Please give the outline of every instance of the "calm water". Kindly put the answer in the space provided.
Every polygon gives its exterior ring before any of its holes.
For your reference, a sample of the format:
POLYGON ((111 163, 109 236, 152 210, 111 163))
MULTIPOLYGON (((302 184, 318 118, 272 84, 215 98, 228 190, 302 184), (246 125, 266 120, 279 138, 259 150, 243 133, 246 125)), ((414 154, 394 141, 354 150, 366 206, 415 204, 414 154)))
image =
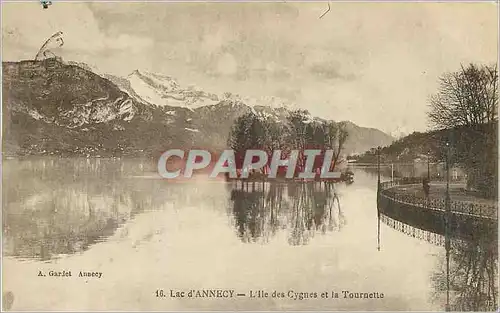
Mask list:
MULTIPOLYGON (((376 177, 361 170, 355 170, 355 183, 350 185, 340 184, 333 186, 298 184, 293 185, 256 183, 245 185, 205 179, 201 177, 187 181, 175 182, 158 179, 154 162, 146 160, 62 159, 39 158, 20 160, 3 160, 3 273, 4 293, 8 291, 12 309, 91 310, 280 310, 322 309, 327 310, 444 310, 443 273, 444 248, 413 238, 382 224, 380 233, 381 249, 377 250, 376 177), (338 292, 339 298, 294 300, 290 298, 187 299, 155 296, 156 291, 203 289, 210 288, 232 289, 248 296, 250 291, 304 292, 338 292), (38 272, 59 271, 102 271, 102 278, 87 278, 38 277, 38 272), (383 293, 385 297, 376 299, 344 299, 341 291, 383 293)), ((456 245, 452 259, 456 261, 453 299, 458 308, 467 297, 479 298, 479 306, 487 300, 477 295, 462 272, 463 263, 484 264, 484 275, 480 275, 477 284, 496 284, 496 254, 488 255, 470 246, 456 245)))

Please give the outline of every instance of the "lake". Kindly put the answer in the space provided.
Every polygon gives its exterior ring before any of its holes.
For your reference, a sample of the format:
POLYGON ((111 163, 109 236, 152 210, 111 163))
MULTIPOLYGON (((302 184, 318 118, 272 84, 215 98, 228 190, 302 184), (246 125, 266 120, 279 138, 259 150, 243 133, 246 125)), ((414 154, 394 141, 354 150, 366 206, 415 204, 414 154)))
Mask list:
POLYGON ((380 252, 377 243, 376 175, 355 168, 355 182, 349 185, 242 183, 229 183, 197 176, 190 180, 168 181, 158 177, 155 162, 145 159, 96 159, 26 158, 3 160, 3 286, 12 310, 319 310, 443 310, 445 299, 439 283, 445 253, 444 248, 399 232, 383 223, 380 227, 380 252), (192 298, 170 297, 178 292, 205 289, 223 289, 246 295, 227 298, 192 298), (373 298, 358 299, 343 295, 372 292, 373 298), (101 273, 101 277, 78 277, 79 271, 101 273), (50 272, 72 272, 72 277, 50 276, 50 272), (326 291, 329 298, 320 297, 326 291))

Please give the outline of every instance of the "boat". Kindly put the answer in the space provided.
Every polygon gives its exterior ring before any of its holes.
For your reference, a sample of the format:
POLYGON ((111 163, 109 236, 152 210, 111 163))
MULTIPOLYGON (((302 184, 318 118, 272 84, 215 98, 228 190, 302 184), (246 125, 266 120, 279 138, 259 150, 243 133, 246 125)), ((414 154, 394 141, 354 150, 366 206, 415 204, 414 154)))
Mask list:
POLYGON ((343 172, 341 176, 341 180, 347 183, 348 184, 352 184, 354 181, 354 173, 352 171, 348 170, 344 172, 343 172))

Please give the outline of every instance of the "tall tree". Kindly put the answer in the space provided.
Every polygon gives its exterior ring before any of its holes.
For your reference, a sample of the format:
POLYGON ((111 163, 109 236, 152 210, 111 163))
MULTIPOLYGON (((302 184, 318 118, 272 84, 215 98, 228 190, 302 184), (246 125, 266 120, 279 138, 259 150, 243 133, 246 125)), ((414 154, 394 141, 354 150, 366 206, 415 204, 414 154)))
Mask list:
MULTIPOLYGON (((497 174, 498 168, 497 159, 498 91, 498 79, 497 66, 470 64, 466 67, 462 66, 458 71, 444 74, 440 78, 438 92, 430 98, 430 110, 428 114, 429 120, 433 127, 439 129, 448 129, 448 135, 446 140, 451 146, 452 156, 442 155, 453 161, 465 166, 468 176, 468 187, 479 190, 487 196, 496 196, 498 183, 497 174)), ((441 150, 446 151, 444 143, 441 150)))
POLYGON ((459 71, 444 74, 439 80, 440 84, 438 93, 430 97, 430 106, 429 119, 433 126, 439 128, 451 128, 459 126, 474 126, 484 124, 488 124, 497 120, 498 96, 498 80, 497 65, 491 66, 470 64, 466 67, 462 66, 459 71))

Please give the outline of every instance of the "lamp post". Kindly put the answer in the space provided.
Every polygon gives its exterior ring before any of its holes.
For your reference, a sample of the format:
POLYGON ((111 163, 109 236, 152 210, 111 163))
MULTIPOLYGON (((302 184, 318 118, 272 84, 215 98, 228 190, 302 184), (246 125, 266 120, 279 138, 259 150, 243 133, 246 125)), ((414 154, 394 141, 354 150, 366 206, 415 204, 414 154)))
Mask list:
POLYGON ((450 202, 449 183, 449 179, 450 175, 449 170, 450 164, 450 145, 448 141, 446 144, 446 157, 445 161, 446 167, 446 184, 445 207, 445 239, 446 261, 446 277, 447 285, 446 302, 445 311, 450 311, 449 296, 450 283, 449 278, 450 248, 450 227, 451 209, 450 202))
POLYGON ((394 180, 394 163, 391 163, 391 182, 395 181, 394 180))
POLYGON ((377 162, 378 178, 378 187, 380 187, 380 152, 381 148, 379 145, 377 148, 377 162))
POLYGON ((450 163, 449 165, 450 159, 449 161, 450 155, 450 145, 447 141, 446 146, 446 176, 447 174, 446 183, 446 210, 449 211, 450 207, 450 196, 449 192, 450 176, 450 163))
POLYGON ((302 132, 301 135, 302 138, 301 143, 302 144, 301 151, 301 155, 299 161, 300 166, 304 167, 305 165, 305 159, 304 154, 305 148, 307 141, 306 139, 307 129, 308 124, 312 121, 308 120, 305 120, 307 121, 303 121, 301 132, 302 132))
POLYGON ((430 183, 430 151, 427 155, 427 178, 430 183))
POLYGON ((377 230, 377 250, 380 251, 380 203, 379 205, 380 199, 381 186, 380 175, 381 177, 380 168, 380 152, 381 148, 379 145, 377 148, 377 163, 378 175, 377 194, 377 217, 378 215, 377 223, 378 221, 377 230))

